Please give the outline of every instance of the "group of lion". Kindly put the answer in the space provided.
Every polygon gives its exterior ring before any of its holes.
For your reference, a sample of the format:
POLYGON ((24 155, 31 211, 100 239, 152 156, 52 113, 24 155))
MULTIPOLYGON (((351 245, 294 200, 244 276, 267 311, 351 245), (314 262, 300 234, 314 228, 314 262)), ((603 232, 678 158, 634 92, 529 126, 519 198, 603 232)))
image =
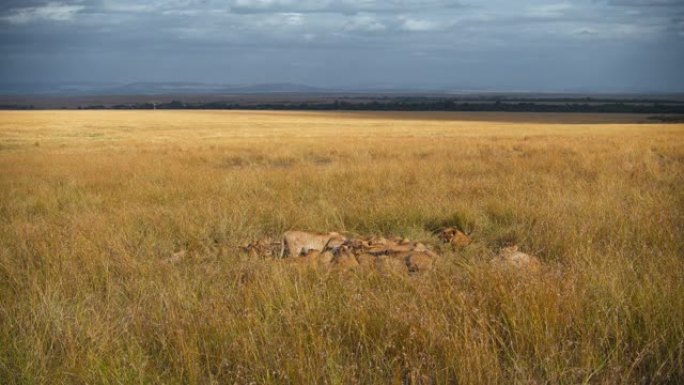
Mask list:
MULTIPOLYGON (((279 242, 273 242, 268 239, 256 241, 241 248, 254 256, 279 258, 285 262, 306 266, 335 268, 343 270, 358 268, 375 268, 382 272, 396 272, 415 273, 433 270, 434 262, 440 256, 423 243, 410 241, 409 239, 398 237, 387 238, 374 236, 370 237, 355 236, 351 237, 345 236, 337 232, 319 233, 292 230, 285 232, 279 242)), ((447 228, 440 231, 438 235, 441 240, 456 247, 464 247, 471 243, 470 238, 459 230, 452 228, 447 228)))
MULTIPOLYGON (((414 242, 402 237, 358 236, 346 236, 337 232, 321 233, 302 231, 286 231, 280 239, 275 241, 271 238, 260 239, 243 246, 216 246, 212 248, 221 256, 236 247, 251 257, 272 259, 283 263, 301 266, 347 270, 357 268, 374 268, 384 273, 417 273, 432 270, 439 255, 434 249, 420 242, 414 242)), ((542 266, 538 258, 518 250, 517 246, 503 247, 490 262, 495 266, 524 271, 539 272, 542 266)), ((460 250, 471 244, 471 238, 463 232, 453 227, 436 230, 435 235, 444 243, 450 245, 452 249, 460 250)), ((174 265, 193 259, 198 253, 180 249, 161 260, 164 264, 174 265)), ((445 247, 438 247, 443 251, 445 247)))
MULTIPOLYGON (((375 236, 368 237, 358 236, 346 236, 337 232, 319 233, 292 230, 285 232, 280 240, 275 242, 268 238, 256 241, 240 248, 254 257, 269 257, 300 266, 346 270, 358 268, 374 268, 385 273, 418 273, 432 270, 439 255, 425 244, 400 237, 387 238, 375 236)), ((511 267, 528 271, 538 271, 542 264, 537 257, 519 251, 517 246, 509 246, 501 249, 491 261, 496 266, 511 267)), ((471 244, 472 240, 462 231, 452 227, 448 227, 437 231, 437 238, 456 249, 461 249, 471 244)))

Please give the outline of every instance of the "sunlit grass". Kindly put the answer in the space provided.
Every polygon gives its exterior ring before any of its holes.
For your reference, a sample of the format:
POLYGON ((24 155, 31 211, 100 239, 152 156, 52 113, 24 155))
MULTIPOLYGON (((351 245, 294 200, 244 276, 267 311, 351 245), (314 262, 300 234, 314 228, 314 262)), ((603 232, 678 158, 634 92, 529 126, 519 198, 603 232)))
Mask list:
POLYGON ((510 121, 486 114, 451 121, 449 114, 366 114, 243 112, 147 112, 34 112, 0 113, 0 383, 251 383, 450 383, 480 384, 539 383, 680 383, 684 372, 684 126, 634 123, 603 124, 589 118, 582 124, 568 124, 562 115, 555 124, 534 115, 510 115, 510 121), (269 260, 253 260, 237 252, 237 245, 292 228, 374 235, 398 235, 431 244, 443 255, 434 272, 418 276, 388 275, 373 271, 340 272, 299 269, 269 260), (539 275, 496 269, 488 262, 500 247, 513 244, 539 257, 546 267, 539 275), (476 243, 460 251, 439 245, 431 229, 449 223, 470 232, 476 243), (187 257, 176 265, 163 262, 175 251, 187 250, 187 257))

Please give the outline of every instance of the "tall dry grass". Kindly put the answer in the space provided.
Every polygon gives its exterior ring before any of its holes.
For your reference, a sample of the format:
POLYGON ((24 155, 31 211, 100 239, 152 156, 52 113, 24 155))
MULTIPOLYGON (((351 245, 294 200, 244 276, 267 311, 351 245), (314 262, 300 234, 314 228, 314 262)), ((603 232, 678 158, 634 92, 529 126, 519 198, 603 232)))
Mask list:
POLYGON ((586 116, 580 124, 565 124, 566 116, 505 115, 278 113, 254 112, 38 112, 0 113, 0 384, 93 384, 98 383, 229 384, 388 384, 633 383, 678 384, 684 378, 684 126, 648 124, 600 124, 586 116), (430 229, 447 223, 471 231, 476 243, 460 252, 439 246, 443 257, 433 273, 418 276, 386 275, 375 272, 312 271, 240 255, 233 247, 254 238, 277 235, 290 228, 370 234, 396 234, 438 245, 430 229), (540 275, 496 269, 488 261, 501 246, 516 243, 546 264, 540 275), (188 256, 178 264, 164 263, 170 254, 185 249, 188 256))

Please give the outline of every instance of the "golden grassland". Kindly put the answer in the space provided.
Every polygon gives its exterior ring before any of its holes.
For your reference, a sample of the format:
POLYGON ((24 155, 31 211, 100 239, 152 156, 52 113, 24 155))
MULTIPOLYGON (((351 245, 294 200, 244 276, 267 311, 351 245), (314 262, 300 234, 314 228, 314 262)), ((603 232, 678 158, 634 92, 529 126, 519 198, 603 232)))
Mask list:
POLYGON ((643 118, 627 116, 413 113, 331 113, 210 111, 0 112, 0 384, 158 383, 163 384, 548 384, 681 383, 684 377, 684 125, 642 124, 643 118), (434 272, 410 276, 359 270, 347 272, 306 270, 271 260, 253 259, 239 253, 235 246, 293 228, 372 235, 400 235, 432 245, 442 255, 434 272), (497 269, 488 262, 501 247, 513 244, 541 259, 545 269, 536 274, 497 269), (470 232, 475 243, 460 251, 439 245, 431 229, 450 224, 470 232), (163 263, 174 251, 187 250, 187 257, 178 264, 163 263))

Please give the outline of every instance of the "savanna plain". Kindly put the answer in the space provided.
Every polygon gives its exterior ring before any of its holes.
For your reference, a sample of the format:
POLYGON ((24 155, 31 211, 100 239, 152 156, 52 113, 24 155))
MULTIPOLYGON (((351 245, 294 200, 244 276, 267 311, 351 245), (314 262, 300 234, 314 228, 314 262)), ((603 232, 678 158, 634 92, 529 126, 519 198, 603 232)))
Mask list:
POLYGON ((640 116, 422 113, 341 113, 230 111, 41 111, 0 113, 0 384, 681 384, 684 380, 684 125, 650 123, 640 116), (439 255, 432 272, 397 274, 370 269, 339 270, 302 267, 273 258, 261 258, 242 252, 239 246, 264 237, 278 238, 291 229, 373 236, 399 236, 422 242, 439 255), (514 245, 542 261, 539 271, 500 268, 490 262, 501 248, 514 245), (434 231, 451 225, 470 235, 473 243, 460 249, 440 243, 434 231))

